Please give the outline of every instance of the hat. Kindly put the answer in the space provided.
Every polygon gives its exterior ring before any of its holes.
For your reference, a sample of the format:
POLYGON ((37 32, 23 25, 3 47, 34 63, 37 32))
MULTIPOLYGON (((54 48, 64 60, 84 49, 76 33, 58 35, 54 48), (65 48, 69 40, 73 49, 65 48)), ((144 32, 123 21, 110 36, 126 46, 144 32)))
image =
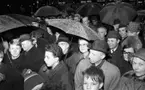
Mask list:
POLYGON ((128 27, 126 26, 128 25, 120 24, 118 28, 128 27))
POLYGON ((31 40, 31 38, 29 34, 24 34, 20 36, 20 42, 22 42, 26 40, 31 40))
POLYGON ((108 46, 107 42, 103 41, 105 40, 100 40, 98 39, 94 41, 91 48, 93 50, 100 51, 106 53, 107 53, 108 46))
POLYGON ((133 56, 133 57, 137 57, 145 61, 145 49, 143 48, 139 49, 133 56))
POLYGON ((121 38, 120 34, 116 31, 109 31, 108 36, 107 34, 107 38, 112 38, 121 39, 121 38))
POLYGON ((69 41, 68 37, 64 36, 66 35, 60 34, 60 36, 58 38, 57 43, 61 42, 65 42, 69 43, 69 41))
POLYGON ((128 26, 127 25, 127 30, 133 32, 139 32, 140 26, 140 24, 136 22, 130 22, 128 26))

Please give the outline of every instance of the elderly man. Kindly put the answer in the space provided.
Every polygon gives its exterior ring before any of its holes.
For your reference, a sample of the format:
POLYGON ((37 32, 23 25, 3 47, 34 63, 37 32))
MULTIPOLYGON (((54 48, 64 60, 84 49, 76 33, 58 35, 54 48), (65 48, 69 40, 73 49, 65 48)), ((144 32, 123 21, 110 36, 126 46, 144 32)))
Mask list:
POLYGON ((75 90, 83 90, 83 76, 82 72, 83 72, 92 65, 94 65, 103 70, 105 76, 104 89, 105 90, 113 90, 116 86, 120 78, 120 72, 118 68, 112 64, 105 60, 105 58, 107 50, 107 45, 105 41, 104 40, 100 41, 102 40, 96 40, 93 44, 90 50, 90 52, 88 58, 86 58, 82 60, 81 60, 76 69, 75 75, 74 79, 75 77, 75 90))

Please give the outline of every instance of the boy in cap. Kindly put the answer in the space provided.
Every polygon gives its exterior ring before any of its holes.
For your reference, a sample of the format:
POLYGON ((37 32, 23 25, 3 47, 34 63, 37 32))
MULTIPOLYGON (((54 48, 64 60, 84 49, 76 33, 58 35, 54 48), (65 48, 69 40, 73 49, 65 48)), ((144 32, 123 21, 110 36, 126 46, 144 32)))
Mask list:
POLYGON ((128 62, 125 61, 123 57, 122 48, 119 43, 120 43, 120 36, 118 32, 116 31, 110 31, 107 36, 107 41, 109 48, 109 53, 108 51, 109 54, 108 61, 113 64, 115 65, 120 69, 121 75, 128 71, 129 68, 129 71, 131 66, 129 66, 128 62))
POLYGON ((105 76, 104 89, 105 90, 113 90, 116 86, 120 78, 120 72, 118 68, 112 64, 105 60, 105 58, 107 51, 107 43, 105 41, 101 40, 96 40, 92 45, 92 47, 90 49, 90 53, 88 57, 89 58, 86 58, 82 60, 81 60, 76 69, 75 76, 75 90, 83 90, 83 76, 82 72, 83 72, 92 65, 94 65, 103 70, 105 76))
POLYGON ((96 66, 93 66, 89 67, 89 68, 84 71, 86 72, 83 72, 84 78, 83 83, 84 81, 83 86, 83 90, 102 90, 104 84, 105 76, 102 70, 96 67, 96 66))
POLYGON ((124 74, 121 78, 118 86, 115 90, 144 90, 145 88, 145 49, 143 48, 140 49, 133 55, 132 60, 132 64, 133 70, 130 71, 124 74))

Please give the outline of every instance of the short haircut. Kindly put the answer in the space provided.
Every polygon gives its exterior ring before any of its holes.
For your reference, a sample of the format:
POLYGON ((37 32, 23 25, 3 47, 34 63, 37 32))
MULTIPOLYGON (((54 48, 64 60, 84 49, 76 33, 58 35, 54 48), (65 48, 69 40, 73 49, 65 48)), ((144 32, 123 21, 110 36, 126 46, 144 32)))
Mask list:
POLYGON ((96 82, 103 83, 104 83, 105 77, 105 76, 102 70, 99 68, 93 65, 87 69, 83 72, 83 75, 87 77, 87 78, 91 77, 92 80, 96 82))
POLYGON ((59 58, 60 60, 62 56, 63 55, 62 50, 57 44, 49 44, 47 45, 46 45, 45 49, 46 53, 47 51, 52 52, 54 56, 59 58))

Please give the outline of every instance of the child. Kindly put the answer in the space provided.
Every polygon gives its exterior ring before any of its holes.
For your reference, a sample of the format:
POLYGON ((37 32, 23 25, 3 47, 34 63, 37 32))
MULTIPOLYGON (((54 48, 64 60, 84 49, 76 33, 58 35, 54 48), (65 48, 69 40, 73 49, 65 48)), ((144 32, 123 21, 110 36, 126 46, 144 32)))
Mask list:
POLYGON ((69 77, 69 73, 67 68, 63 61, 61 60, 62 52, 61 48, 56 44, 52 44, 47 46, 46 47, 45 52, 45 56, 44 60, 47 66, 47 67, 51 67, 51 68, 48 74, 47 73, 48 80, 47 78, 46 82, 51 82, 49 83, 54 82, 57 84, 61 84, 62 86, 62 88, 63 86, 65 90, 72 90, 72 87, 70 83, 69 77))
POLYGON ((83 72, 84 77, 83 90, 102 90, 104 82, 105 77, 103 71, 97 67, 96 66, 92 66, 88 68, 88 70, 87 68, 85 72, 83 72))

